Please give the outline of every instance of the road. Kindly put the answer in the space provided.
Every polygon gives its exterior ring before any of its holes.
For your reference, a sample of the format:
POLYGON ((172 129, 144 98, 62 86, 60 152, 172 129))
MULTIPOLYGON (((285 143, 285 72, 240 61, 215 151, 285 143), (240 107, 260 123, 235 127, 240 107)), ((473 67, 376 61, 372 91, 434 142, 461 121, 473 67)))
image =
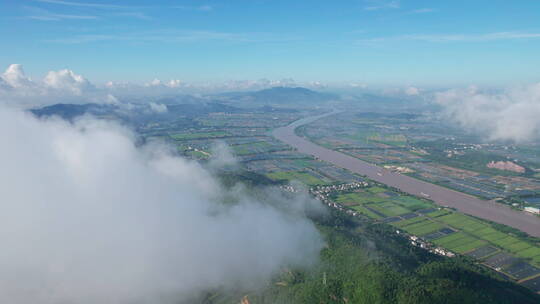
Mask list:
POLYGON ((337 111, 298 120, 285 127, 278 128, 273 131, 273 136, 278 139, 297 149, 299 152, 311 155, 319 159, 364 176, 376 181, 398 189, 409 194, 421 197, 427 197, 439 205, 452 207, 464 213, 512 227, 525 232, 532 236, 540 237, 540 218, 528 213, 514 210, 504 205, 480 199, 463 193, 439 186, 388 170, 342 153, 325 148, 296 135, 294 130, 298 127, 327 116, 337 114, 337 111))

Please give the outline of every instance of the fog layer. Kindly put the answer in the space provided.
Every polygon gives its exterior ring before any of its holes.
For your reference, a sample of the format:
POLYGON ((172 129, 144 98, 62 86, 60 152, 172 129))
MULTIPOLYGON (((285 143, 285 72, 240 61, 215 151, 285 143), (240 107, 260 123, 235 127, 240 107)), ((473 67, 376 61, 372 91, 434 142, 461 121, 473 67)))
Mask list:
POLYGON ((474 87, 466 89, 455 89, 436 94, 436 101, 444 107, 446 115, 459 125, 469 131, 483 135, 489 140, 498 140, 518 142, 525 142, 540 139, 540 83, 518 87, 495 93, 483 92, 474 87))
POLYGON ((196 163, 172 156, 165 147, 153 145, 136 148, 131 132, 114 124, 87 118, 71 124, 58 120, 41 121, 28 114, 0 107, 0 134, 2 141, 0 152, 0 238, 2 242, 0 253, 0 303, 29 303, 170 303, 188 298, 199 291, 217 288, 248 288, 261 284, 283 267, 290 265, 307 265, 315 260, 322 245, 320 236, 310 221, 296 211, 307 202, 297 200, 281 201, 278 208, 258 202, 242 190, 228 191, 223 189, 209 172, 196 163), (238 203, 223 205, 222 197, 234 197, 238 203))

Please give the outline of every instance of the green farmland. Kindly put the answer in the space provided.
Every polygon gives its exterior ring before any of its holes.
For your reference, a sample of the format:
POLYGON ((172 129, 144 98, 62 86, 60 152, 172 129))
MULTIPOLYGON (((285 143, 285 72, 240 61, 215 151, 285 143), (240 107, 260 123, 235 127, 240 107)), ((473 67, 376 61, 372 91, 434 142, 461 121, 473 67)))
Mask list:
POLYGON ((412 212, 410 210, 400 206, 391 202, 381 202, 379 203, 373 204, 369 204, 369 207, 378 211, 385 215, 390 217, 404 214, 412 212))
POLYGON ((231 136, 231 134, 227 132, 223 131, 214 131, 212 132, 205 132, 185 133, 181 133, 169 134, 170 138, 174 140, 180 141, 185 140, 202 139, 211 138, 220 138, 224 137, 231 136))
MULTIPOLYGON (((432 207, 429 203, 413 197, 401 195, 384 188, 383 187, 373 186, 362 191, 339 194, 335 199, 335 201, 346 206, 353 206, 360 205, 376 211, 379 213, 389 217, 397 216, 413 212, 413 211, 432 207)), ((375 218, 380 218, 380 216, 376 216, 375 218)), ((371 214, 367 213, 368 217, 371 214)))
POLYGON ((269 150, 273 147, 270 143, 263 141, 259 142, 257 142, 245 144, 235 145, 232 146, 232 149, 236 155, 245 155, 259 153, 264 152, 269 150))
POLYGON ((412 234, 420 236, 435 232, 443 228, 445 228, 445 226, 439 223, 428 220, 426 221, 425 221, 409 225, 406 226, 401 229, 403 229, 409 233, 412 234))
POLYGON ((322 185, 330 184, 328 182, 323 180, 312 175, 307 172, 301 171, 283 171, 279 172, 274 172, 266 174, 267 177, 273 180, 278 181, 290 181, 297 180, 309 186, 322 185))
MULTIPOLYGON (((391 225, 401 229, 412 235, 420 236, 420 237, 432 234, 446 228, 459 231, 448 235, 440 234, 435 236, 432 242, 453 252, 463 254, 487 245, 493 246, 540 266, 540 247, 533 243, 523 240, 516 236, 495 229, 491 224, 464 214, 445 209, 441 209, 411 218, 392 222, 391 225)), ((433 208, 433 204, 421 199, 404 195, 400 195, 382 187, 370 187, 361 191, 339 194, 334 200, 371 218, 376 219, 399 217, 423 209, 433 208)))

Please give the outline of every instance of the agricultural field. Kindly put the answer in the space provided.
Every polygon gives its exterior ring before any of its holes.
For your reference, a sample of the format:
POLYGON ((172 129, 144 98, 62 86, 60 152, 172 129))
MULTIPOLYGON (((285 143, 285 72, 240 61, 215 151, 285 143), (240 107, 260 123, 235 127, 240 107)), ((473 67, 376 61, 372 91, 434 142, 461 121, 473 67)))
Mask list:
POLYGON ((226 137, 231 135, 229 132, 225 131, 212 131, 208 132, 201 132, 177 133, 169 134, 170 138, 177 141, 189 140, 198 139, 217 138, 221 138, 226 137))
POLYGON ((276 144, 270 142, 264 141, 257 142, 243 144, 233 145, 231 147, 235 155, 246 155, 262 153, 271 152, 290 149, 288 146, 276 144))
POLYGON ((427 221, 427 218, 425 217, 420 216, 418 217, 417 217, 405 220, 392 223, 392 225, 397 227, 399 228, 414 224, 421 223, 427 221))
POLYGON ((408 213, 412 212, 411 211, 401 206, 391 202, 385 201, 386 202, 375 203, 369 204, 369 207, 389 217, 401 215, 408 213))
POLYGON ((434 240, 433 242, 438 245, 458 253, 463 253, 485 246, 486 242, 471 236, 469 234, 462 232, 457 232, 441 238, 434 240))
POLYGON ((356 205, 350 208, 365 215, 371 218, 375 219, 379 219, 383 218, 382 216, 365 207, 362 205, 356 205))
POLYGON ((453 212, 446 209, 442 209, 434 212, 429 213, 429 217, 434 218, 450 214, 451 212, 453 212))
POLYGON ((406 146, 407 142, 407 137, 402 134, 388 134, 374 133, 367 137, 368 142, 369 141, 374 141, 380 143, 381 143, 392 146, 402 147, 406 146))
POLYGON ((487 227, 487 225, 479 221, 468 216, 464 215, 460 213, 453 213, 438 217, 437 220, 445 223, 450 225, 455 228, 470 232, 475 231, 479 229, 487 227))
POLYGON ((429 208, 433 206, 429 203, 413 197, 409 196, 400 196, 395 199, 400 203, 398 204, 400 204, 405 207, 412 211, 429 208))
POLYGON ((322 185, 326 185, 332 182, 328 180, 322 180, 324 179, 314 176, 313 172, 301 171, 282 171, 280 172, 275 172, 267 173, 266 176, 271 179, 277 181, 291 181, 296 180, 301 182, 309 186, 322 185))
POLYGON ((386 189, 381 187, 375 186, 368 188, 368 192, 377 194, 378 193, 382 193, 387 191, 386 189))
MULTIPOLYGON (((334 198, 335 201, 346 206, 362 206, 362 208, 371 211, 368 213, 374 213, 378 215, 372 218, 379 219, 385 217, 403 216, 420 209, 426 209, 434 206, 429 203, 419 199, 399 194, 382 187, 377 186, 373 186, 366 189, 363 189, 359 191, 346 193, 341 193, 334 198)), ((358 208, 352 207, 356 210, 358 208)))
POLYGON ((292 151, 279 151, 277 152, 269 152, 262 154, 247 155, 241 156, 242 161, 245 165, 247 169, 264 175, 268 173, 284 171, 286 172, 291 171, 302 171, 309 168, 318 172, 318 168, 327 165, 319 161, 297 154, 292 151))
POLYGON ((445 228, 445 226, 439 223, 431 221, 432 220, 428 220, 424 221, 413 224, 408 225, 401 228, 411 234, 420 236, 435 232, 445 228))
MULTIPOLYGON (((502 272, 518 280, 529 279, 534 277, 540 273, 540 248, 537 244, 523 240, 516 236, 497 230, 488 223, 469 216, 446 209, 424 213, 416 212, 417 216, 411 218, 401 215, 401 220, 390 222, 391 225, 413 235, 420 237, 425 240, 447 249, 455 253, 464 254, 484 262, 485 264, 502 272)), ((375 206, 386 206, 388 211, 378 209, 388 216, 400 215, 391 206, 387 206, 387 202, 377 203, 366 203, 366 209, 375 206)), ((403 202, 413 201, 405 195, 398 198, 403 202)), ((348 196, 343 196, 343 200, 355 198, 349 194, 348 196)))
POLYGON ((481 241, 488 242, 495 246, 513 254, 518 257, 528 259, 540 266, 540 247, 531 243, 523 241, 519 238, 497 230, 491 227, 489 224, 460 213, 453 213, 435 217, 433 216, 439 214, 433 214, 428 215, 436 220, 463 231, 476 238, 481 241))
POLYGON ((354 193, 350 193, 340 194, 335 200, 335 201, 342 204, 353 205, 359 204, 361 205, 371 203, 379 203, 384 201, 386 199, 376 196, 375 196, 367 192, 352 192, 354 193))
POLYGON ((407 142, 407 138, 402 134, 387 134, 376 132, 371 132, 359 131, 352 134, 345 135, 344 138, 351 139, 360 142, 364 142, 369 145, 369 142, 373 142, 380 143, 392 146, 404 147, 407 142))

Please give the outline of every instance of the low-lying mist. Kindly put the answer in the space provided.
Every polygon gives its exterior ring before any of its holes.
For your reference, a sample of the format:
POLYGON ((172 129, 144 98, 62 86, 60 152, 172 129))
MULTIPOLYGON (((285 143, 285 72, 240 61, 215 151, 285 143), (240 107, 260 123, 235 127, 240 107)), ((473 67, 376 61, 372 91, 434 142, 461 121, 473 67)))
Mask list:
POLYGON ((86 117, 71 124, 59 119, 38 120, 30 114, 0 107, 0 134, 2 141, 0 152, 0 237, 3 246, 0 252, 0 302, 13 304, 86 303, 180 303, 205 290, 236 288, 255 288, 262 285, 285 266, 303 267, 315 262, 323 243, 314 225, 300 211, 318 203, 301 196, 287 198, 268 188, 267 201, 261 202, 239 186, 229 190, 222 187, 212 173, 196 163, 172 155, 166 146, 157 144, 136 147, 133 133, 113 123, 86 117), (234 203, 222 203, 224 197, 233 199, 234 203))
POLYGON ((487 140, 495 140, 515 142, 520 143, 534 141, 540 139, 540 83, 523 86, 515 87, 497 93, 483 92, 474 87, 466 89, 455 89, 435 94, 435 99, 438 104, 442 105, 446 116, 461 127, 470 132, 485 136, 487 140))

